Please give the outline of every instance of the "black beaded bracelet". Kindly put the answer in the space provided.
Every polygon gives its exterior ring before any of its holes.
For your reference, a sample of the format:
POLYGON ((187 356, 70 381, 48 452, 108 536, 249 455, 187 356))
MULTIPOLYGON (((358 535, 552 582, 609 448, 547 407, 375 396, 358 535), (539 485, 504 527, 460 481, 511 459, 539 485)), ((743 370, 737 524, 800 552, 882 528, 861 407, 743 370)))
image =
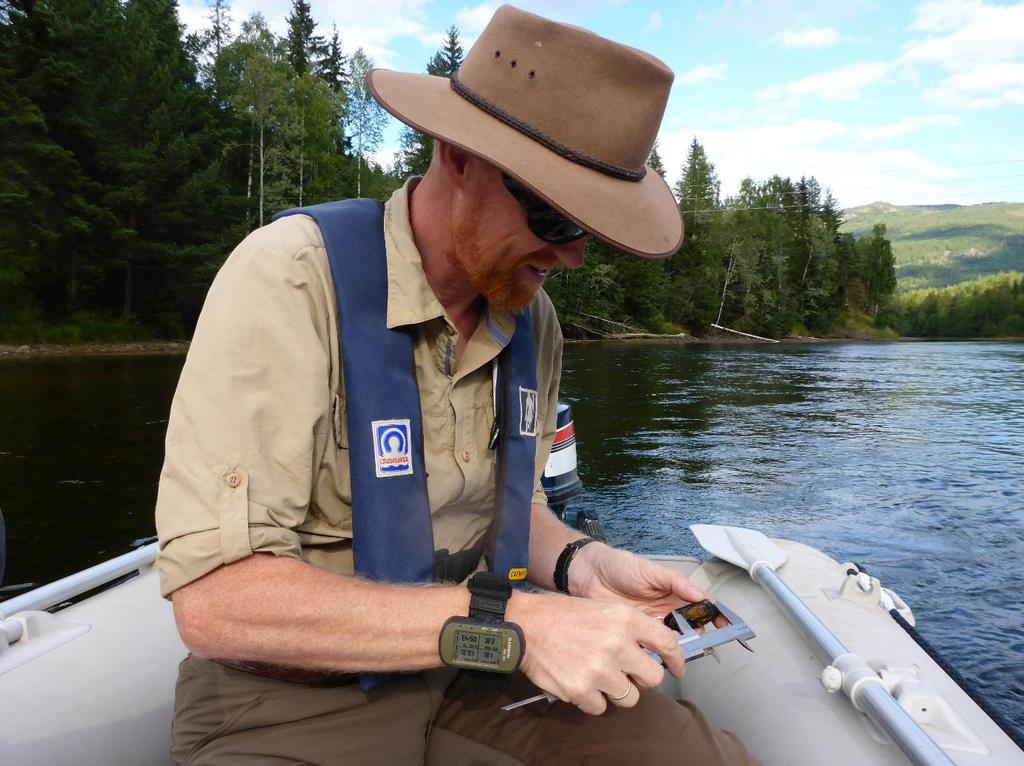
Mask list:
POLYGON ((569 594, 568 581, 568 569, 571 562, 579 549, 590 543, 595 542, 593 538, 587 537, 583 537, 568 544, 567 544, 559 556, 556 563, 553 576, 554 585, 558 591, 569 594))

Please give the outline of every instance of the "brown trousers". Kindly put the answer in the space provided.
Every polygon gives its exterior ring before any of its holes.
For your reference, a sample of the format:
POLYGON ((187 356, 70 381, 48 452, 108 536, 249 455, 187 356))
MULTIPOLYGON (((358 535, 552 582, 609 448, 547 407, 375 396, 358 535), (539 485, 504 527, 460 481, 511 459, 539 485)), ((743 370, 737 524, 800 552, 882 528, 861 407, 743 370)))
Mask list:
POLYGON ((511 677, 506 685, 492 688, 446 669, 416 674, 365 694, 358 685, 320 688, 260 677, 191 656, 181 663, 176 697, 172 757, 177 766, 253 766, 267 764, 315 764, 319 766, 400 766, 407 764, 434 766, 620 766, 624 763, 675 766, 686 763, 708 766, 755 763, 735 736, 712 728, 697 708, 645 690, 637 706, 628 710, 612 707, 601 717, 592 717, 565 703, 538 703, 505 713, 500 706, 536 693, 536 689, 521 673, 511 677))

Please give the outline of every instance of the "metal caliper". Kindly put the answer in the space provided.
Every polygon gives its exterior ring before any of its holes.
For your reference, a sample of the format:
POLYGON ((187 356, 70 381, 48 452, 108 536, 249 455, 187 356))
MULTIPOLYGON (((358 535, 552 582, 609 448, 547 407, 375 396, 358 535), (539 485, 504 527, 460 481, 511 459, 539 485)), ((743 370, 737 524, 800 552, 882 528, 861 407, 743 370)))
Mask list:
MULTIPOLYGON (((754 650, 745 642, 757 636, 753 630, 734 612, 723 604, 706 600, 691 604, 679 610, 674 610, 665 617, 665 624, 679 632, 678 644, 686 661, 694 660, 704 656, 715 655, 714 648, 734 640, 750 652, 754 650), (723 617, 728 623, 720 627, 713 622, 719 617, 723 617)), ((554 703, 558 698, 546 691, 531 697, 503 706, 502 711, 508 711, 543 700, 554 703)), ((663 665, 660 655, 648 649, 647 654, 663 665)))

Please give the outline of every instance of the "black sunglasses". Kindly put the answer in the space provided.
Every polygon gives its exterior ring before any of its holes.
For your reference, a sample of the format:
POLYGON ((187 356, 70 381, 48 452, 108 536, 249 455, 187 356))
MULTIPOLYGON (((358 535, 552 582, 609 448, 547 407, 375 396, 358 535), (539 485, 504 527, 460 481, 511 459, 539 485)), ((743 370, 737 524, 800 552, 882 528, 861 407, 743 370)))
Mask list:
POLYGON ((563 216, 528 190, 516 180, 503 173, 502 176, 505 187, 516 200, 527 216, 527 224, 532 233, 542 240, 554 244, 565 244, 578 240, 588 233, 572 221, 563 216))

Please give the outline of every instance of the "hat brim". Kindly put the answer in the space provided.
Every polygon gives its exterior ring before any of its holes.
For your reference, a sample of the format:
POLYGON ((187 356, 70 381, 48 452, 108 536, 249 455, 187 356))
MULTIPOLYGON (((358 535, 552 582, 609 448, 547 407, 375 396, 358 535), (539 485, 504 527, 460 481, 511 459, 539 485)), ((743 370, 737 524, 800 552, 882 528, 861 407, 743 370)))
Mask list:
POLYGON ((374 68, 368 75, 367 83, 371 93, 382 106, 399 120, 422 132, 459 147, 491 163, 519 180, 588 232, 618 249, 643 258, 660 259, 674 254, 682 243, 683 228, 679 210, 673 194, 658 173, 649 169, 642 181, 635 182, 614 178, 566 159, 467 101, 453 91, 447 78, 374 68))

